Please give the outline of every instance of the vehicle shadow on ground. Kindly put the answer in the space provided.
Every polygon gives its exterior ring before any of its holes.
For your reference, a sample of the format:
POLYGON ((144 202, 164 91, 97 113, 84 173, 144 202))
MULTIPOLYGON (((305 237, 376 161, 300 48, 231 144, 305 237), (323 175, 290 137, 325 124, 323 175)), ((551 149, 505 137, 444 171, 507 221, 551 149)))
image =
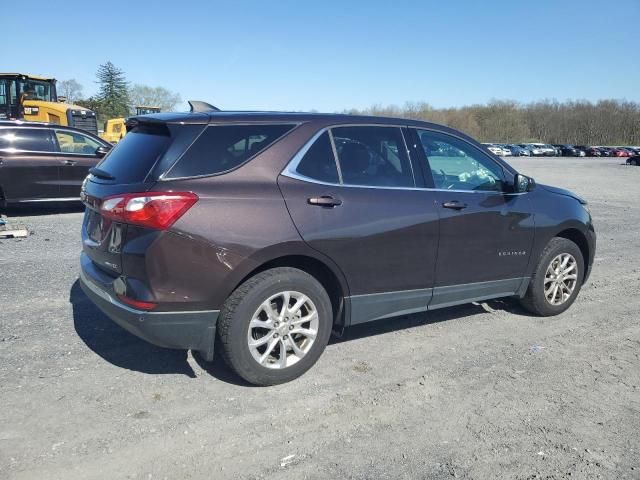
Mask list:
POLYGON ((506 298, 477 303, 472 303, 435 310, 381 320, 369 323, 352 326, 344 330, 342 336, 332 336, 328 345, 336 344, 383 334, 414 327, 438 323, 479 314, 489 314, 493 311, 506 311, 515 315, 530 316, 515 300, 506 298))
MULTIPOLYGON (((72 305, 75 330, 86 345, 103 359, 118 367, 149 374, 183 374, 196 379, 196 375, 188 361, 188 352, 184 350, 176 350, 157 347, 131 334, 112 321, 95 306, 84 293, 77 279, 70 289, 69 301, 72 305)), ((512 299, 502 299, 481 303, 469 304, 421 313, 386 319, 374 322, 353 326, 345 330, 342 336, 332 336, 328 345, 334 345, 414 327, 442 322, 479 314, 489 314, 494 310, 503 310, 516 315, 529 315, 512 299)), ((216 345, 214 362, 207 362, 195 351, 193 357, 197 364, 207 373, 220 381, 242 387, 255 387, 239 377, 229 369, 220 354, 220 346, 216 345)))
POLYGON ((72 305, 75 330, 84 343, 94 352, 113 365, 130 370, 151 374, 183 374, 195 379, 196 375, 187 360, 187 351, 162 348, 148 343, 131 334, 112 321, 96 307, 84 293, 80 286, 79 280, 75 280, 70 290, 69 300, 72 305))
POLYGON ((14 218, 34 216, 40 216, 69 213, 78 213, 84 211, 84 206, 78 199, 78 202, 68 203, 70 202, 53 202, 45 204, 34 204, 13 206, 2 208, 0 208, 0 214, 5 215, 10 219, 14 218))

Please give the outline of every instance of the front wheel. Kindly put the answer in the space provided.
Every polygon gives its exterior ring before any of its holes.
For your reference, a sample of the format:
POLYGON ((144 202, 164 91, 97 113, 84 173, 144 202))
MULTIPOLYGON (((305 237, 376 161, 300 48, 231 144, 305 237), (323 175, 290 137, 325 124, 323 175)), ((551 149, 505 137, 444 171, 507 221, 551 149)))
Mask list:
POLYGON ((223 355, 227 363, 240 377, 255 385, 272 385, 287 382, 300 376, 314 365, 326 347, 331 333, 333 318, 331 301, 322 285, 312 276, 303 271, 294 268, 282 267, 264 271, 252 277, 235 290, 225 303, 218 322, 218 334, 221 341, 223 355))
POLYGON ((536 315, 545 316, 557 315, 568 309, 575 300, 580 290, 584 276, 584 261, 581 250, 575 243, 565 238, 555 237, 548 244, 542 253, 531 279, 526 294, 521 300, 523 307, 536 315))

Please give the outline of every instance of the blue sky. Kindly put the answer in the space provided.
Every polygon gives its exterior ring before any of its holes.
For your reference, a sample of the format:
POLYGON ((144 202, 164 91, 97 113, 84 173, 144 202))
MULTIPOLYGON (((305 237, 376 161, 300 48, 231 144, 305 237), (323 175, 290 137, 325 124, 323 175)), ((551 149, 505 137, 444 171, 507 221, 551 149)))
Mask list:
POLYGON ((333 111, 382 104, 402 104, 406 101, 425 101, 439 108, 485 102, 494 98, 527 102, 544 98, 593 100, 611 98, 640 101, 640 0, 554 0, 520 1, 516 0, 364 1, 234 1, 162 0, 58 1, 31 0, 28 6, 3 10, 3 36, 7 45, 0 59, 0 70, 49 75, 61 79, 77 78, 88 94, 96 92, 95 73, 98 65, 109 60, 125 71, 129 82, 168 87, 187 99, 202 99, 225 109, 308 110, 333 111))

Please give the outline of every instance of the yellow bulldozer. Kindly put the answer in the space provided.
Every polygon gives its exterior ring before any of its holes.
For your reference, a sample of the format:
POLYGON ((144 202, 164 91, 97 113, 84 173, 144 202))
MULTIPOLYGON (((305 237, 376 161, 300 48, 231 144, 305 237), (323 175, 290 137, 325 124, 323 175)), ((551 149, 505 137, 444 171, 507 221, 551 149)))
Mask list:
MULTIPOLYGON (((107 120, 104 124, 104 131, 100 136, 107 141, 114 144, 120 141, 126 133, 126 128, 125 126, 126 118, 115 118, 107 120)), ((161 111, 160 107, 152 106, 136 106, 136 116, 157 113, 161 111)))
POLYGON ((80 106, 64 103, 62 97, 58 98, 56 88, 56 80, 52 78, 47 78, 18 73, 0 73, 0 119, 13 119, 51 123, 79 128, 97 134, 97 121, 95 112, 80 106))

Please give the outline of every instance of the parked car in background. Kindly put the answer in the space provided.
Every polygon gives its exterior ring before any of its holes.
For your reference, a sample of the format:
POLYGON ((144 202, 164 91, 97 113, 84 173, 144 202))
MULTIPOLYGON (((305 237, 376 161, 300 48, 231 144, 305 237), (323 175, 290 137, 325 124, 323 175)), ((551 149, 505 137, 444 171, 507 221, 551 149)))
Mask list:
POLYGON ((577 151, 572 145, 566 144, 555 144, 553 145, 559 153, 560 156, 578 156, 578 152, 577 151))
POLYGON ((52 201, 79 201, 81 185, 91 167, 95 166, 110 149, 112 145, 85 130, 47 123, 16 121, 0 121, 0 204, 52 201))
POLYGON ((512 144, 510 144, 506 147, 512 152, 510 153, 514 156, 530 156, 531 154, 529 150, 518 145, 512 144))
POLYGON ((497 145, 484 143, 485 144, 481 144, 488 150, 495 155, 499 156, 503 156, 504 152, 502 148, 498 146, 497 145))
POLYGON ((620 147, 615 147, 611 150, 613 151, 613 155, 611 156, 620 157, 628 157, 632 155, 626 150, 620 147))
POLYGON ((601 156, 609 157, 614 155, 613 149, 609 147, 598 146, 597 148, 600 150, 601 154, 601 156))
POLYGON ((541 143, 530 143, 520 145, 527 147, 531 153, 532 156, 552 156, 555 154, 555 150, 551 147, 541 143))
POLYGON ((640 155, 636 155, 629 157, 625 163, 629 165, 640 166, 640 155))
POLYGON ((575 145, 574 147, 577 151, 581 152, 579 156, 601 156, 602 154, 597 148, 585 145, 575 145))
POLYGON ((502 150, 502 156, 512 156, 512 153, 508 145, 504 144, 494 144, 497 146, 502 150))
POLYGON ((246 381, 260 385, 278 384, 299 377, 318 361, 333 330, 382 319, 498 297, 520 297, 524 307, 538 316, 557 315, 571 306, 590 273, 597 240, 586 201, 566 190, 537 184, 466 135, 447 127, 414 120, 344 115, 260 112, 218 112, 197 108, 192 113, 170 113, 130 118, 127 135, 89 175, 81 193, 86 209, 83 225, 80 284, 87 295, 106 315, 134 334, 160 346, 200 351, 206 361, 214 360, 214 344, 231 368, 246 381))
POLYGON ((627 156, 633 156, 637 154, 635 150, 633 148, 627 147, 618 147, 629 155, 627 156))

